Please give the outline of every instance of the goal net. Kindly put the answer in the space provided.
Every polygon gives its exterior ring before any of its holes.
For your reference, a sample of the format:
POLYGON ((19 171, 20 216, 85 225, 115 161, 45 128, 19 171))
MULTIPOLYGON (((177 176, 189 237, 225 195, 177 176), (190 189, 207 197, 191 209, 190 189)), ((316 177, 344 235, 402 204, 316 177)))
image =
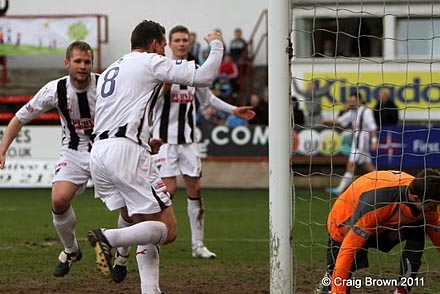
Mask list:
MULTIPOLYGON (((370 170, 369 161, 374 169, 403 171, 413 175, 429 167, 437 170, 440 166, 440 2, 435 0, 427 1, 370 1, 366 0, 354 1, 303 1, 291 0, 291 30, 293 53, 291 64, 292 83, 291 90, 294 125, 292 168, 294 183, 293 259, 294 269, 294 293, 313 293, 326 272, 326 255, 328 239, 327 218, 335 199, 357 178, 370 170), (365 152, 359 147, 355 158, 368 158, 360 162, 354 159, 353 168, 348 164, 353 144, 362 144, 354 139, 358 134, 368 134, 357 139, 366 141, 373 149, 365 152), (354 113, 349 120, 346 112, 354 113)), ((399 280, 399 268, 406 241, 403 240, 387 253, 373 248, 368 249, 369 267, 352 272, 349 283, 352 287, 351 293, 393 293, 395 287, 394 280, 399 280)), ((407 281, 412 285, 412 293, 440 293, 440 254, 427 236, 418 277, 407 281)), ((398 230, 388 227, 379 229, 398 230)))

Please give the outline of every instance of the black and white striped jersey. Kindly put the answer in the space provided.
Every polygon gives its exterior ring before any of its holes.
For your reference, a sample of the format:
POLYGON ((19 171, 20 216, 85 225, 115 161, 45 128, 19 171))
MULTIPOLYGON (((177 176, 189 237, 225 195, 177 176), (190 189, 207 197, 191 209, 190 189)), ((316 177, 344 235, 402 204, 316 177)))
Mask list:
POLYGON ((111 137, 125 137, 139 144, 149 148, 148 142, 150 138, 152 123, 152 110, 157 101, 163 81, 172 81, 187 85, 192 84, 195 70, 194 62, 177 62, 156 54, 132 52, 125 55, 103 72, 98 82, 95 124, 94 132, 97 140, 105 139, 111 137))
POLYGON ((31 121, 41 114, 55 108, 59 111, 63 135, 62 138, 62 146, 75 150, 90 150, 92 142, 92 135, 94 120, 96 96, 96 83, 99 75, 92 73, 90 85, 85 89, 81 90, 77 89, 71 84, 69 76, 66 76, 48 83, 37 92, 30 101, 19 110, 16 115, 20 122, 25 124, 31 121))
POLYGON ((202 108, 211 105, 217 109, 228 113, 232 113, 235 107, 223 101, 212 94, 208 88, 196 88, 173 84, 168 92, 165 93, 161 92, 161 96, 156 105, 154 111, 153 137, 162 139, 163 143, 174 144, 184 144, 196 142, 195 134, 196 120, 196 98, 202 108))
POLYGON ((377 130, 377 126, 374 117, 373 110, 364 105, 362 105, 355 109, 351 109, 346 112, 340 116, 336 119, 339 124, 343 127, 347 127, 351 125, 353 129, 353 148, 359 148, 368 152, 370 148, 370 142, 371 134, 377 130))

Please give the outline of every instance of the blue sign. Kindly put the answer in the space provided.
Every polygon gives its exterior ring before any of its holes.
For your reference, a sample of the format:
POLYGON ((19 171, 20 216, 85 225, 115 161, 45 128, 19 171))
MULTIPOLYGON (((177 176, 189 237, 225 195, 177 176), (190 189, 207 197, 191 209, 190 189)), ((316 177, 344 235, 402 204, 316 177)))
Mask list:
MULTIPOLYGON (((411 126, 392 126, 384 127, 378 134, 378 151, 371 151, 373 163, 378 169, 393 169, 397 170, 428 167, 440 168, 440 125, 436 126, 415 125, 411 126)), ((204 157, 268 157, 269 130, 267 126, 240 126, 232 129, 226 126, 216 126, 212 128, 201 128, 199 146, 204 157)), ((294 135, 292 154, 296 165, 316 163, 325 165, 336 164, 345 164, 351 151, 351 132, 344 132, 337 127, 333 131, 339 135, 326 136, 326 128, 319 127, 311 129, 297 129, 294 135), (330 145, 335 147, 334 153, 322 147, 328 138, 337 142, 330 145)))
POLYGON ((384 127, 378 135, 378 151, 372 154, 378 169, 384 169, 395 168, 399 169, 406 168, 420 168, 429 167, 436 168, 440 167, 440 126, 420 126, 406 126, 384 127))

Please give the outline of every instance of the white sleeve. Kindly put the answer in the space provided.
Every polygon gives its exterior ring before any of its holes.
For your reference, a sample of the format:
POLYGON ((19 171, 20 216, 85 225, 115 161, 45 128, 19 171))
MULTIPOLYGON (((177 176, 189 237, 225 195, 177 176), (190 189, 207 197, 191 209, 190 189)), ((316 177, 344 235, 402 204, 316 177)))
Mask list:
POLYGON ((193 84, 196 66, 194 61, 180 60, 173 60, 157 54, 149 54, 150 60, 146 63, 147 65, 151 64, 151 73, 157 81, 162 82, 173 84, 179 84, 189 86, 193 84))
POLYGON ((338 122, 341 126, 342 127, 346 127, 351 123, 352 115, 352 110, 344 112, 341 116, 340 116, 336 118, 336 122, 338 122))
POLYGON ((203 107, 210 105, 217 109, 218 110, 232 114, 233 112, 236 107, 236 106, 230 104, 225 102, 219 98, 212 94, 212 92, 206 87, 202 88, 197 88, 196 91, 196 96, 199 101, 203 107))
POLYGON ((196 69, 196 65, 194 61, 180 60, 173 60, 157 54, 148 54, 149 58, 146 62, 147 65, 151 66, 151 73, 157 81, 168 83, 199 87, 209 87, 214 81, 217 75, 223 56, 223 43, 218 40, 213 40, 210 44, 210 53, 207 59, 200 68, 196 69))
POLYGON ((18 119, 22 124, 26 124, 33 120, 41 114, 46 112, 53 108, 57 107, 56 98, 55 96, 56 92, 56 87, 57 81, 52 81, 47 84, 43 87, 34 95, 32 99, 21 108, 15 114, 18 119))
POLYGON ((208 57, 204 63, 195 72, 194 80, 193 82, 193 86, 198 87, 207 87, 211 85, 214 81, 217 75, 222 60, 223 54, 223 50, 224 50, 222 41, 217 40, 213 40, 210 44, 210 52, 208 57))

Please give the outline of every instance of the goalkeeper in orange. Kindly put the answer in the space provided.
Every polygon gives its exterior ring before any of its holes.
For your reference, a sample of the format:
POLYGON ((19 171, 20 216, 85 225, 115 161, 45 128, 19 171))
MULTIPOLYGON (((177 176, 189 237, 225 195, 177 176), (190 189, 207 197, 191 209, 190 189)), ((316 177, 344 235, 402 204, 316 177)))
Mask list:
POLYGON ((440 203, 440 172, 429 168, 418 173, 416 177, 404 172, 394 171, 373 171, 358 178, 337 198, 328 216, 327 227, 329 234, 329 239, 327 249, 327 273, 317 288, 316 293, 349 293, 351 275, 356 270, 368 267, 368 248, 376 248, 381 251, 388 252, 400 242, 405 241, 405 245, 401 254, 400 269, 400 274, 394 294, 407 294, 412 289, 405 283, 410 279, 415 278, 420 267, 427 234, 435 246, 440 250, 440 218, 437 207, 440 203))

